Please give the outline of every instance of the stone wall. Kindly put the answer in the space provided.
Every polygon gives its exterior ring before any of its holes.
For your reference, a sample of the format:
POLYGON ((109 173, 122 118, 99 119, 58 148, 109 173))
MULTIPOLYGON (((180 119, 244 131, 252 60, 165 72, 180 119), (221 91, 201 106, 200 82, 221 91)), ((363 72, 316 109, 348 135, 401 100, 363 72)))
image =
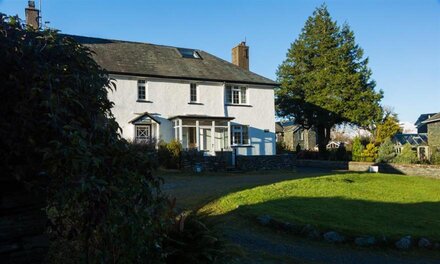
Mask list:
POLYGON ((41 263, 46 255, 48 244, 48 239, 45 234, 46 226, 46 217, 43 208, 45 207, 43 202, 29 192, 19 183, 10 180, 0 179, 0 259, 2 263, 41 263))
POLYGON ((295 164, 299 167, 309 167, 322 168, 334 170, 347 170, 351 171, 364 172, 369 170, 370 166, 379 166, 379 172, 401 174, 419 176, 423 176, 435 178, 440 179, 440 166, 438 165, 405 164, 396 164, 392 163, 388 164, 382 163, 357 162, 347 161, 332 161, 310 160, 297 160, 295 164))
POLYGON ((283 154, 279 155, 272 155, 250 156, 236 156, 236 164, 237 168, 245 171, 260 170, 272 170, 289 169, 293 169, 295 166, 296 156, 291 154, 283 154))
POLYGON ((206 171, 224 171, 232 167, 232 152, 230 151, 216 152, 216 156, 204 156, 202 151, 190 151, 188 152, 183 152, 181 159, 182 169, 188 171, 193 171, 197 167, 201 168, 201 170, 206 171))
POLYGON ((428 143, 431 147, 440 148, 440 120, 439 122, 429 123, 428 126, 428 143))

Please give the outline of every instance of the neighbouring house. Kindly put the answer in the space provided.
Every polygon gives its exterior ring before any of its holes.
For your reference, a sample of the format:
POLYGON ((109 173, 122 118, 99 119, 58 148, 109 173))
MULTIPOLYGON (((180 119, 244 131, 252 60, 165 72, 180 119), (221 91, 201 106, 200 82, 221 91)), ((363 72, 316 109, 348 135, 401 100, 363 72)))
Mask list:
POLYGON ((276 122, 275 125, 276 138, 276 142, 283 142, 284 138, 284 134, 283 127, 281 124, 281 122, 276 122))
POLYGON ((422 123, 427 126, 427 130, 428 144, 432 149, 435 149, 440 150, 440 112, 423 121, 422 123))
POLYGON ((299 125, 294 123, 293 121, 289 121, 285 122, 278 122, 275 124, 277 129, 277 142, 284 142, 285 147, 289 150, 293 151, 297 149, 298 144, 302 150, 313 150, 317 143, 317 135, 314 129, 306 129, 299 125))
MULTIPOLYGON (((135 142, 153 142, 179 140, 185 149, 194 148, 203 151, 208 155, 215 155, 219 152, 235 150, 237 155, 275 155, 275 126, 274 89, 278 83, 249 71, 249 48, 244 41, 232 49, 232 63, 219 58, 203 50, 120 40, 115 40, 81 36, 65 35, 74 39, 91 50, 95 61, 106 70, 116 86, 115 90, 109 91, 108 98, 114 103, 113 114, 122 129, 122 135, 125 139, 135 142)), ((29 6, 26 10, 27 23, 35 28, 39 27, 38 19, 39 15, 33 1, 29 1, 29 6)))
POLYGON ((326 146, 326 149, 331 150, 335 150, 346 146, 347 144, 347 142, 335 141, 334 140, 330 141, 326 146))
POLYGON ((429 119, 437 113, 427 113, 425 114, 421 114, 418 118, 414 124, 415 125, 417 129, 417 133, 419 134, 423 133, 427 133, 427 124, 423 122, 429 119))

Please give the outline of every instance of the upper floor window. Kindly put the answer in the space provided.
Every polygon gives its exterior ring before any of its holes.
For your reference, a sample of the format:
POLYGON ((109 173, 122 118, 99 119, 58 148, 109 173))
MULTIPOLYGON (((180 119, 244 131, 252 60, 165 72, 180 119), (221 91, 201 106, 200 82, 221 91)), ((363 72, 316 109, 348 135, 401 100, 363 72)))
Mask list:
POLYGON ((197 94, 197 84, 193 83, 191 83, 190 86, 190 102, 196 102, 198 101, 197 94))
POLYGON ((249 139, 248 126, 242 125, 233 125, 235 126, 231 126, 231 141, 232 145, 248 145, 249 143, 249 139))
POLYGON ((240 86, 226 85, 226 103, 233 104, 247 104, 247 88, 243 86, 240 86))
POLYGON ((138 100, 146 100, 146 85, 145 80, 138 80, 138 100))

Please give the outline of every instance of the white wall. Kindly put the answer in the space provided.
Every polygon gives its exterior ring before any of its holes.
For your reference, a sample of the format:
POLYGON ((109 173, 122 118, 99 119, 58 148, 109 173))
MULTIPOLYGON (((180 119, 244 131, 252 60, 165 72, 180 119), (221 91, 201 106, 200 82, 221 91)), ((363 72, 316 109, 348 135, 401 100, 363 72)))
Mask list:
POLYGON ((147 100, 152 102, 137 102, 137 82, 138 78, 118 75, 114 75, 110 77, 116 80, 116 91, 109 91, 109 99, 115 103, 112 112, 123 131, 122 136, 127 139, 134 139, 134 126, 128 122, 142 113, 148 112, 161 122, 159 139, 170 141, 174 136, 173 123, 167 119, 172 116, 193 114, 200 115, 235 117, 231 124, 249 125, 249 134, 252 147, 239 148, 238 153, 244 155, 275 155, 275 127, 274 92, 273 87, 265 86, 247 85, 248 89, 247 96, 249 106, 225 106, 224 99, 224 84, 219 82, 198 82, 198 97, 200 105, 188 104, 190 97, 190 81, 150 78, 146 79, 147 100), (266 128, 270 132, 263 132, 266 128))

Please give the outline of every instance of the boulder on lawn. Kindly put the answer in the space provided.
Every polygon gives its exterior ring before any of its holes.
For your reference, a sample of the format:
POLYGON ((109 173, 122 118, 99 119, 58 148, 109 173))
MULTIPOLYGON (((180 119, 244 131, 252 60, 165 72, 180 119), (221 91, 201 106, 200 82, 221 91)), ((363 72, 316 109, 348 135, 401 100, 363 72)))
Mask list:
POLYGON ((323 236, 326 241, 332 243, 340 243, 345 241, 345 237, 337 232, 333 231, 329 231, 331 232, 326 232, 323 236))
POLYGON ((426 238, 420 238, 418 242, 418 247, 421 248, 430 248, 432 247, 432 243, 426 238))
POLYGON ((375 245, 376 243, 377 242, 375 237, 371 236, 364 236, 362 237, 358 237, 355 239, 355 243, 357 246, 366 247, 375 245))
POLYGON ((412 237, 410 236, 407 236, 403 237, 395 243, 396 248, 402 250, 407 250, 411 248, 412 244, 412 237))
POLYGON ((262 225, 266 226, 270 224, 268 223, 270 223, 272 219, 271 216, 267 215, 262 215, 257 217, 257 221, 262 225))

